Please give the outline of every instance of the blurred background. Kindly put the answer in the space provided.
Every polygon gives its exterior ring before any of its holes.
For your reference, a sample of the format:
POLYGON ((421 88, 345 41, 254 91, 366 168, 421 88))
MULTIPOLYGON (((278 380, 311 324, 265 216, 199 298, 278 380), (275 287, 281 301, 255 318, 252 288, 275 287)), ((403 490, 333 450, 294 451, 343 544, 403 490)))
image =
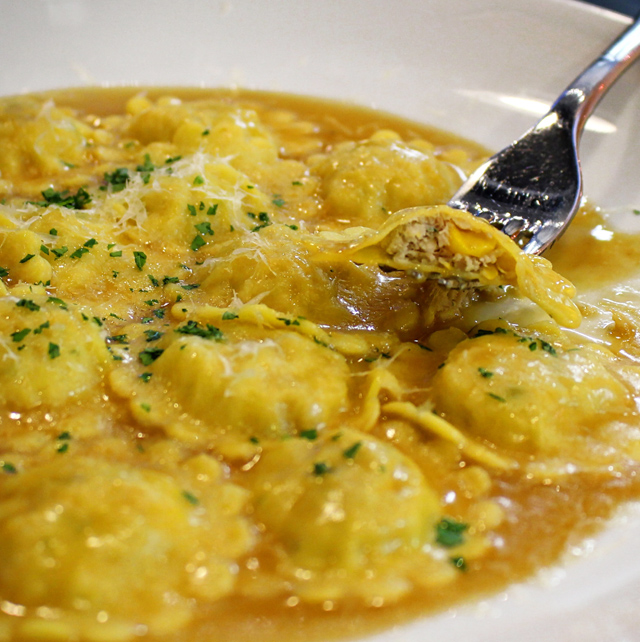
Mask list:
POLYGON ((588 0, 594 4, 616 11, 632 16, 634 16, 640 13, 640 0, 588 0))

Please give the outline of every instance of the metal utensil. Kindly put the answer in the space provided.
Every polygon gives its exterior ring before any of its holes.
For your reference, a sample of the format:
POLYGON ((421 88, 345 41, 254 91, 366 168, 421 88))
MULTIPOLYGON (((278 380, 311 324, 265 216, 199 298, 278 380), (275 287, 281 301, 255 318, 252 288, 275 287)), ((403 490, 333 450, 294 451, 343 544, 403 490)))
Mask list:
POLYGON ((469 177, 448 203, 452 207, 464 210, 485 219, 515 240, 526 253, 539 254, 549 247, 562 233, 574 216, 580 204, 582 192, 582 179, 578 150, 578 145, 585 122, 608 89, 640 54, 640 14, 626 31, 568 86, 541 120, 521 138, 493 156, 469 177))

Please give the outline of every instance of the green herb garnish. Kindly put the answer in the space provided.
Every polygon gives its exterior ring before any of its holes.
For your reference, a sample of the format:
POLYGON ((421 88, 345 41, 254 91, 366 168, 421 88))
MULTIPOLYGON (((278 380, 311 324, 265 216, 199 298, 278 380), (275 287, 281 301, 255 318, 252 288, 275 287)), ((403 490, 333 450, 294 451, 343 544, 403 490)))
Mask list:
POLYGON ((350 447, 343 452, 343 456, 348 459, 353 459, 362 445, 362 441, 361 443, 360 441, 355 443, 350 447))
POLYGON ((142 364, 146 366, 150 365, 161 356, 164 350, 159 348, 146 348, 139 353, 139 359, 142 364))
POLYGON ((147 258, 146 254, 141 251, 135 251, 133 252, 135 264, 138 270, 142 270, 146 262, 147 258))
POLYGON ((464 541, 464 533, 468 528, 469 525, 444 516, 436 526, 436 542, 441 545, 450 548, 461 545, 464 541))
POLYGON ((126 186, 126 184, 130 177, 128 168, 116 168, 113 172, 104 174, 105 183, 110 186, 113 192, 118 192, 123 190, 126 186))
POLYGON ((58 345, 54 343, 50 342, 48 346, 48 355, 50 359, 54 359, 60 356, 60 349, 58 345))
POLYGON ((206 327, 202 327, 197 321, 189 320, 186 324, 175 329, 175 332, 186 335, 198 336, 207 339, 212 339, 216 341, 222 341, 224 338, 222 331, 218 328, 210 324, 206 324, 206 327))
POLYGON ((17 307, 23 307, 31 311, 36 311, 40 310, 40 306, 34 302, 28 299, 20 299, 16 304, 17 307))
POLYGON ((313 474, 317 476, 322 476, 330 472, 330 467, 326 463, 322 462, 315 462, 313 468, 313 474))
POLYGON ((12 340, 17 343, 22 341, 31 331, 31 329, 29 328, 23 328, 25 329, 11 333, 12 340))
POLYGON ((197 251, 206 244, 206 242, 204 238, 198 234, 194 238, 191 243, 190 248, 193 251, 197 251))
POLYGON ((200 503, 198 499, 195 495, 190 492, 186 490, 184 490, 183 492, 182 490, 182 495, 189 503, 193 505, 197 505, 200 503))
POLYGON ((91 195, 82 187, 77 190, 76 194, 72 194, 67 190, 61 192, 53 189, 49 188, 41 192, 44 201, 31 202, 33 204, 42 207, 47 207, 50 205, 56 205, 70 209, 82 209, 91 202, 91 195))

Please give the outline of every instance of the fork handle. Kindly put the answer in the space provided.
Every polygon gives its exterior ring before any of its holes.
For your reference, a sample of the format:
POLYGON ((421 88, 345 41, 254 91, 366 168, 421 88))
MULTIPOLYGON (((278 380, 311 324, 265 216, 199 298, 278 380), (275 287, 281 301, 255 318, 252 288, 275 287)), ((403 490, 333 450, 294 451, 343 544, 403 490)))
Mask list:
POLYGON ((584 124, 601 99, 612 85, 619 77, 640 55, 640 14, 638 14, 631 25, 588 67, 569 85, 556 101, 550 111, 558 113, 561 117, 573 120, 574 133, 577 141, 580 137, 584 124))

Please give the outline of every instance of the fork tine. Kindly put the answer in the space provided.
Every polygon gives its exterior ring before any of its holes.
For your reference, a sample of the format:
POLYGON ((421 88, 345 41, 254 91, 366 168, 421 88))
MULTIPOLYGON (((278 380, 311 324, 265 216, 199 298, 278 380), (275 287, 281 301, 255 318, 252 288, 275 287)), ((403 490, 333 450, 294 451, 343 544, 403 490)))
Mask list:
POLYGON ((640 14, 625 32, 569 85, 542 119, 522 137, 480 165, 453 196, 448 205, 482 218, 514 239, 527 254, 539 254, 552 245, 571 221, 581 203, 582 179, 577 147, 585 122, 599 101, 613 83, 640 55, 640 14))
POLYGON ((516 237, 518 235, 523 231, 528 228, 529 222, 520 217, 513 217, 506 221, 501 230, 507 235, 512 238, 516 237))

